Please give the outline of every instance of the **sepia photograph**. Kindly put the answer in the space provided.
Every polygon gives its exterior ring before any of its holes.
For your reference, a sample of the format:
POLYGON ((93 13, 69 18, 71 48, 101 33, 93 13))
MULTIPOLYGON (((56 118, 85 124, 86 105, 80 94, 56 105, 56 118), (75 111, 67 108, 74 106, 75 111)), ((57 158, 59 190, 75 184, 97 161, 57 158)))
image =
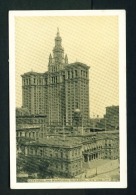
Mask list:
POLYGON ((10 188, 15 189, 84 188, 123 188, 127 187, 127 154, 126 131, 126 53, 125 32, 125 10, 87 11, 70 11, 9 11, 9 56, 10 78, 10 188))

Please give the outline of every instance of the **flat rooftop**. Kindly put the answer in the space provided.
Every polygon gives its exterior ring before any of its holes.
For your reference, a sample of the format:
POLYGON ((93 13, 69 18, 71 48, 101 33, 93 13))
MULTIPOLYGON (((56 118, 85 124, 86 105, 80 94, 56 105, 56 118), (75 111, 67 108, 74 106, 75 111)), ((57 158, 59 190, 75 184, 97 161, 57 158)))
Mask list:
POLYGON ((24 124, 18 124, 16 127, 17 132, 18 130, 22 130, 35 129, 39 129, 41 127, 38 125, 24 124))
POLYGON ((73 136, 68 136, 64 135, 64 136, 53 135, 54 137, 39 138, 38 141, 30 142, 29 143, 24 141, 24 145, 36 145, 41 146, 54 147, 69 148, 78 147, 82 145, 83 143, 87 142, 91 143, 92 141, 92 143, 98 141, 96 140, 107 139, 113 140, 115 139, 119 139, 119 134, 108 134, 104 133, 106 134, 99 134, 87 136, 79 136, 75 137, 77 136, 71 137, 73 136))
MULTIPOLYGON (((53 147, 70 148, 77 147, 81 146, 82 143, 81 142, 79 139, 74 137, 75 138, 64 136, 66 137, 60 137, 56 136, 58 137, 52 138, 54 139, 50 138, 51 139, 47 138, 39 139, 39 140, 32 143, 26 143, 26 145, 33 145, 53 147)), ((25 146, 25 143, 24 144, 25 146)))

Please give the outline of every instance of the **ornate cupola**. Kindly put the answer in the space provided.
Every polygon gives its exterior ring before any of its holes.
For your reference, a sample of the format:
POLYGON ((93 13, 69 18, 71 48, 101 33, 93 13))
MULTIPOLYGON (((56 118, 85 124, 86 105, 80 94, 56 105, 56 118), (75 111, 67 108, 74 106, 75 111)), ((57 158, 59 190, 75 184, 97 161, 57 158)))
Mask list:
POLYGON ((64 66, 68 64, 68 58, 66 54, 64 59, 64 49, 61 44, 62 40, 60 36, 59 29, 58 27, 57 29, 57 33, 55 39, 55 45, 53 49, 53 58, 51 54, 49 55, 48 70, 51 72, 55 72, 60 70, 64 68, 64 66))

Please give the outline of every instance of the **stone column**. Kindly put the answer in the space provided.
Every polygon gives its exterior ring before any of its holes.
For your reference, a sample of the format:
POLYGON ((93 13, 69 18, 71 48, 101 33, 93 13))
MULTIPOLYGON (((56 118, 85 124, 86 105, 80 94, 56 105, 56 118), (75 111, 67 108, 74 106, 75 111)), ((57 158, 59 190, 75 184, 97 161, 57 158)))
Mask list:
POLYGON ((89 162, 89 155, 87 155, 87 162, 89 162))
POLYGON ((33 155, 35 155, 35 148, 33 148, 33 155))
POLYGON ((28 149, 29 148, 25 147, 25 155, 28 155, 28 149))
POLYGON ((90 156, 90 162, 92 159, 90 154, 90 156))

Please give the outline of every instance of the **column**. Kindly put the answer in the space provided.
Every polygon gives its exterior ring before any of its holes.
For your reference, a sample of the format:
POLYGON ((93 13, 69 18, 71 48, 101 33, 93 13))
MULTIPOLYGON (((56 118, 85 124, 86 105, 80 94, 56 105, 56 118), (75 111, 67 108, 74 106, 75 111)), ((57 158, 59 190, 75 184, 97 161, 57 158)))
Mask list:
POLYGON ((33 155, 35 155, 35 148, 33 148, 33 155))
POLYGON ((29 148, 25 147, 25 155, 28 155, 28 149, 29 148))
POLYGON ((89 155, 87 155, 87 162, 89 162, 89 155))
POLYGON ((96 153, 96 159, 98 159, 98 153, 96 153))
MULTIPOLYGON (((31 91, 31 114, 34 114, 35 110, 34 112, 34 86, 32 86, 30 87, 31 91)), ((29 109, 30 109, 30 108, 29 107, 29 109)))
POLYGON ((90 154, 90 156, 90 162, 92 159, 90 154))

